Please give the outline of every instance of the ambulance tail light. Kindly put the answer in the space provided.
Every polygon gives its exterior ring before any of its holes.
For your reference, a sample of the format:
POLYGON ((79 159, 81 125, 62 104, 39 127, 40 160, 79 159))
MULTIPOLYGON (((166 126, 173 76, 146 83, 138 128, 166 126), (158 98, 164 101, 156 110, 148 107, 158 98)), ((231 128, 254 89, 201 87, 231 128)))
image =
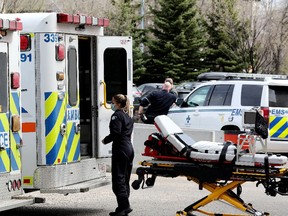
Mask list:
POLYGON ((55 47, 55 57, 57 61, 63 61, 65 58, 65 46, 62 44, 56 44, 55 47))
POLYGON ((261 107, 262 114, 267 123, 269 124, 269 107, 261 107))
POLYGON ((11 74, 11 88, 14 89, 18 89, 20 86, 20 73, 16 72, 15 72, 11 74))
POLYGON ((21 34, 20 39, 20 50, 23 51, 30 51, 31 49, 31 38, 29 34, 21 34))

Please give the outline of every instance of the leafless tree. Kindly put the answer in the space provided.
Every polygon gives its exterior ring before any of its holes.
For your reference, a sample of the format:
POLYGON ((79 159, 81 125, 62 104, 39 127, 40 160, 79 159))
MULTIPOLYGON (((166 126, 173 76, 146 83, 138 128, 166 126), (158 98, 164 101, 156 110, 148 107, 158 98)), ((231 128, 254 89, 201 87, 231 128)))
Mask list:
POLYGON ((45 1, 43 0, 20 0, 22 1, 16 0, 0 0, 0 9, 1 13, 10 13, 29 12, 37 12, 45 10, 45 1))

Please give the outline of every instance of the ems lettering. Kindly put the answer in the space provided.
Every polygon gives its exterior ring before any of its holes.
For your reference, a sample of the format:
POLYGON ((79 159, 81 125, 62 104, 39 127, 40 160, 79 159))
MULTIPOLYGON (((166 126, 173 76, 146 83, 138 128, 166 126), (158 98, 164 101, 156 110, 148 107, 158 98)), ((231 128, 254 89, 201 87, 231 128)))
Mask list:
POLYGON ((71 121, 74 122, 79 120, 80 118, 79 113, 80 115, 79 110, 80 109, 68 109, 67 112, 67 121, 71 121))
POLYGON ((0 133, 0 146, 4 148, 9 148, 9 138, 8 134, 9 133, 4 132, 0 133))
POLYGON ((233 109, 231 113, 231 116, 241 116, 241 109, 233 109))
POLYGON ((285 110, 281 109, 272 109, 271 112, 272 115, 284 115, 285 114, 285 110))

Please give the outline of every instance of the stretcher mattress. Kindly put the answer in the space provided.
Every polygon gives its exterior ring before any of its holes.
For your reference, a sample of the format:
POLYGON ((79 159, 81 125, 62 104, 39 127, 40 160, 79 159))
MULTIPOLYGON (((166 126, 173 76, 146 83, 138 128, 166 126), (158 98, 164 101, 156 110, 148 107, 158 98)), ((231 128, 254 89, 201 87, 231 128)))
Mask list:
MULTIPOLYGON (((178 152, 180 157, 184 157, 192 159, 196 161, 215 162, 224 162, 228 163, 235 162, 237 153, 238 154, 237 161, 238 164, 255 166, 264 164, 266 156, 268 158, 269 164, 278 165, 283 165, 287 163, 287 157, 278 155, 256 154, 252 154, 246 151, 241 152, 237 152, 237 148, 236 144, 230 142, 222 143, 206 141, 200 141, 196 142, 193 139, 183 132, 181 128, 172 121, 169 117, 165 115, 155 117, 155 125, 158 130, 163 138, 167 141, 166 145, 173 145, 174 150, 178 152)), ((162 157, 164 155, 160 152, 162 157)))

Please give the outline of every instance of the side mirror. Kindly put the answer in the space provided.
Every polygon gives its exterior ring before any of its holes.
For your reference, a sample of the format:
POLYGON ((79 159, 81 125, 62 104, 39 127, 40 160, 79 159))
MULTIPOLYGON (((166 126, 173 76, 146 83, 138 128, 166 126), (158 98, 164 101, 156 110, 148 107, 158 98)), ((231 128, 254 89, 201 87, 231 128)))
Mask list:
POLYGON ((183 104, 184 100, 183 98, 179 98, 176 100, 176 104, 177 106, 181 106, 183 104))

